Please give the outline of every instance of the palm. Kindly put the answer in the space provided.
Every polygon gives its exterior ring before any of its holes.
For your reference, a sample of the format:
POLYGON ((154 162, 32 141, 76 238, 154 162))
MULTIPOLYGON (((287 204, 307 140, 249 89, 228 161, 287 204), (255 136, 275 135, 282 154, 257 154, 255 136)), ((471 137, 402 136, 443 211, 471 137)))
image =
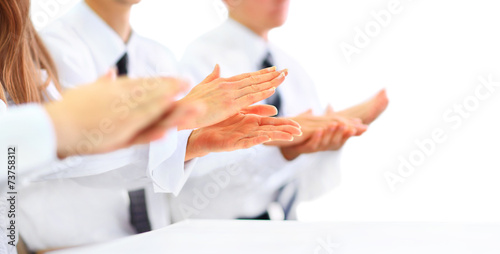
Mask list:
POLYGON ((187 96, 180 100, 181 103, 190 104, 195 102, 202 103, 209 113, 195 119, 179 127, 179 129, 188 129, 201 128, 215 124, 226 119, 239 112, 243 109, 253 104, 269 97, 274 94, 275 88, 284 81, 287 71, 277 71, 273 68, 264 69, 257 72, 243 74, 229 78, 220 78, 220 70, 217 65, 213 73, 208 76, 203 82, 193 88, 187 96))
POLYGON ((256 115, 239 113, 217 124, 203 128, 196 134, 197 143, 203 145, 203 150, 210 152, 223 152, 249 148, 256 145, 275 140, 292 140, 294 135, 300 135, 301 132, 296 123, 288 119, 280 119, 269 117, 264 117, 256 115))

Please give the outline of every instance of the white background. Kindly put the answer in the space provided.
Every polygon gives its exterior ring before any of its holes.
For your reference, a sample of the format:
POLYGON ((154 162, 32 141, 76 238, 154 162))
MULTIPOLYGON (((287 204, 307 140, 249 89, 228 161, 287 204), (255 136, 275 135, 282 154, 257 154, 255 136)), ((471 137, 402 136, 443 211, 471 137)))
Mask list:
MULTIPOLYGON (((457 129, 443 119, 443 114, 455 104, 463 104, 467 96, 474 96, 475 88, 480 84, 478 77, 492 75, 494 81, 500 81, 500 3, 495 0, 466 1, 462 0, 400 0, 402 12, 393 16, 387 27, 383 27, 378 35, 373 37, 368 45, 348 63, 340 48, 342 42, 353 44, 356 26, 364 30, 366 24, 374 19, 370 13, 386 9, 390 0, 292 0, 289 20, 287 24, 273 33, 271 39, 300 61, 317 83, 324 103, 331 102, 337 110, 361 101, 382 88, 387 88, 390 99, 389 109, 362 137, 351 140, 343 151, 343 177, 341 186, 319 200, 301 205, 299 212, 300 219, 310 221, 500 221, 500 115, 500 86, 488 99, 480 101, 479 105, 457 129), (429 138, 435 128, 444 129, 447 140, 436 147, 404 182, 396 185, 396 190, 392 192, 384 176, 386 172, 397 172, 400 156, 406 158, 419 149, 413 142, 429 138)), ((144 0, 133 9, 132 24, 137 32, 165 44, 180 58, 188 43, 221 23, 225 19, 219 0, 144 0)), ((75 0, 60 0, 51 11, 44 10, 40 4, 57 0, 33 0, 33 16, 40 19, 34 23, 40 27, 70 8, 75 0)))

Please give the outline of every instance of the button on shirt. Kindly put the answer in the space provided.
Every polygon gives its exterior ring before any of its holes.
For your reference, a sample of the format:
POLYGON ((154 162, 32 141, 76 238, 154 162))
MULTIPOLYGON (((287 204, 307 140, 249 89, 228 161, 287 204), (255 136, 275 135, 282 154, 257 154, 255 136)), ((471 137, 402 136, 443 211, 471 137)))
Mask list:
MULTIPOLYGON (((43 178, 44 182, 30 184, 21 194, 23 200, 20 204, 20 230, 28 247, 33 250, 37 250, 89 244, 110 240, 133 234, 128 213, 129 207, 128 190, 145 188, 148 198, 148 206, 153 228, 157 228, 169 224, 169 217, 167 213, 165 196, 154 192, 178 193, 187 179, 196 161, 184 162, 186 147, 190 132, 171 130, 164 139, 145 145, 137 146, 102 155, 86 156, 67 159, 52 166, 57 171, 43 178)), ((175 59, 169 51, 157 43, 133 33, 126 45, 110 27, 82 1, 66 14, 43 30, 41 36, 55 61, 62 86, 66 89, 94 81, 107 72, 127 52, 129 59, 129 76, 133 78, 140 77, 151 77, 173 75, 177 72, 175 59)))
MULTIPOLYGON (((176 220, 188 218, 210 218, 219 219, 250 218, 258 216, 267 210, 268 205, 276 199, 280 188, 292 182, 298 184, 298 201, 309 200, 317 197, 337 185, 340 179, 339 166, 340 152, 334 151, 305 154, 290 162, 283 158, 278 148, 261 145, 249 149, 225 153, 214 153, 200 159, 195 170, 177 198, 171 197, 172 213, 176 220)), ((289 68, 289 75, 279 88, 282 106, 280 116, 291 117, 302 113, 311 108, 318 114, 324 113, 324 108, 321 104, 312 81, 301 66, 288 55, 274 45, 267 42, 242 25, 233 20, 229 19, 219 27, 199 38, 188 47, 181 62, 185 70, 195 82, 200 82, 218 62, 221 68, 221 76, 226 77, 258 70, 269 51, 277 68, 289 68)))

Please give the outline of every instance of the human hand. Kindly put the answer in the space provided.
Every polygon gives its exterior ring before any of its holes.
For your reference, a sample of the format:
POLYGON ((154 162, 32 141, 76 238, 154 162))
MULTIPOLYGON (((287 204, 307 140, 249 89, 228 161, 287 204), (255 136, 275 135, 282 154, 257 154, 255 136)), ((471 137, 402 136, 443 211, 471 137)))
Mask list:
MULTIPOLYGON (((182 117, 171 118, 169 124, 165 124, 161 133, 157 129, 154 136, 148 130, 160 121, 166 121, 165 114, 172 110, 176 96, 188 88, 188 84, 174 78, 142 79, 116 78, 116 74, 109 73, 94 83, 69 90, 62 94, 63 99, 59 101, 54 101, 44 105, 54 125, 57 139, 59 157, 63 158, 71 155, 104 153, 136 144, 160 139, 167 129, 176 125, 182 117)), ((184 111, 190 112, 190 117, 193 117, 193 112, 197 112, 197 108, 183 108, 184 111)))
POLYGON ((219 123, 193 131, 188 141, 188 145, 186 155, 186 161, 196 157, 201 157, 213 152, 225 152, 248 148, 271 141, 283 140, 290 141, 296 136, 301 135, 300 125, 292 120, 283 118, 265 117, 274 115, 278 112, 274 107, 266 105, 258 105, 244 109, 239 113, 219 123), (252 113, 258 113, 261 115, 256 115, 252 113))
POLYGON ((199 103, 206 106, 207 114, 187 122, 179 126, 179 130, 201 128, 213 125, 222 121, 236 114, 241 110, 255 103, 263 100, 274 94, 276 88, 284 81, 287 74, 287 70, 277 71, 275 67, 264 69, 257 72, 243 74, 228 78, 220 78, 220 67, 216 65, 214 71, 202 82, 191 90, 184 98, 179 101, 180 104, 186 104, 199 103))
POLYGON ((334 151, 340 149, 350 137, 360 135, 366 131, 367 126, 362 124, 359 119, 349 119, 336 114, 330 106, 329 106, 323 116, 314 116, 310 110, 292 119, 299 123, 302 127, 303 135, 295 139, 291 142, 276 142, 268 143, 268 145, 277 146, 281 148, 282 153, 286 159, 291 160, 295 159, 301 154, 312 153, 322 151, 334 151))

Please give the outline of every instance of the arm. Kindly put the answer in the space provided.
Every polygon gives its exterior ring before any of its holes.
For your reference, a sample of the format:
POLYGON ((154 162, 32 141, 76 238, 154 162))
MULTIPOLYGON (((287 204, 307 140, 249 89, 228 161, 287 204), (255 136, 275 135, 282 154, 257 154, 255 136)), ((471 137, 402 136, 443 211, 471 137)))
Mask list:
POLYGON ((37 105, 24 105, 1 116, 1 143, 2 147, 11 145, 18 146, 26 160, 19 161, 20 167, 24 170, 28 170, 45 165, 56 159, 56 154, 63 157, 81 154, 93 154, 107 152, 154 139, 163 134, 168 126, 163 127, 163 133, 158 129, 154 132, 148 131, 160 121, 169 121, 173 124, 178 122, 163 115, 171 108, 173 99, 186 85, 181 82, 171 79, 163 79, 159 80, 143 79, 137 80, 121 79, 114 81, 112 77, 104 77, 93 84, 80 87, 63 94, 63 100, 52 102, 43 106, 37 105), (123 95, 131 94, 135 89, 151 82, 158 82, 162 85, 149 89, 144 89, 146 99, 135 102, 135 106, 118 111, 113 107, 114 103, 120 103, 123 95), (31 131, 34 125, 44 134, 31 131), (93 96, 95 100, 86 100, 87 96, 93 96), (92 135, 96 139, 90 140, 88 135, 92 135))

